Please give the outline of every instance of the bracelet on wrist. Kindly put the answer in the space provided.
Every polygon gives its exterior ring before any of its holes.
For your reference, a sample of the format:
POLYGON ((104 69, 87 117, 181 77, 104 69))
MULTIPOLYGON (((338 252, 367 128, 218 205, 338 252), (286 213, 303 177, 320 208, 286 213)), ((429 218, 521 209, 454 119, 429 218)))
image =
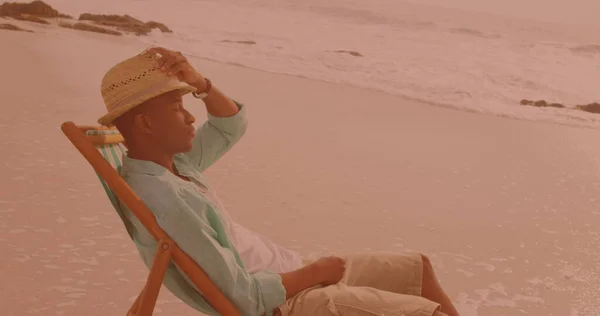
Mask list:
POLYGON ((202 92, 195 91, 191 93, 195 98, 202 99, 206 98, 210 92, 212 87, 212 83, 211 82, 208 78, 204 78, 206 82, 206 89, 202 92))

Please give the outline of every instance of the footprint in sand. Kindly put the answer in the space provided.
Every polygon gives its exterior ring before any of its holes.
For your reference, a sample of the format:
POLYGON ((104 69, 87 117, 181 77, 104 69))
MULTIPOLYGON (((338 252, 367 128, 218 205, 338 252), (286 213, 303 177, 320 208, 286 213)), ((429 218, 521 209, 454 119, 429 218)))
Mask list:
POLYGON ((474 277, 476 274, 471 271, 463 269, 459 269, 461 268, 457 269, 456 270, 456 271, 463 274, 468 277, 474 277))
POLYGON ((488 263, 482 262, 478 262, 474 265, 484 267, 485 270, 491 272, 492 272, 497 268, 493 265, 488 263))

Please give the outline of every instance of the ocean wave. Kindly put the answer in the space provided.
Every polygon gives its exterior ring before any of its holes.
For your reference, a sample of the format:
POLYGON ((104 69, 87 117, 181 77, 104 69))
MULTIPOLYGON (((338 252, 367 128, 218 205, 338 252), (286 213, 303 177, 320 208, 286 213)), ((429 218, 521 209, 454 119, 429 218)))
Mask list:
MULTIPOLYGON (((411 29, 419 30, 436 27, 435 21, 431 20, 412 14, 394 10, 396 5, 381 1, 374 1, 370 2, 370 6, 361 7, 356 5, 350 1, 344 1, 326 2, 318 0, 307 0, 303 1, 286 1, 285 5, 290 10, 307 12, 316 15, 330 18, 334 18, 341 21, 365 25, 381 25, 401 27, 411 29)), ((260 5, 271 4, 270 8, 280 8, 281 1, 274 2, 267 0, 262 0, 260 5)))

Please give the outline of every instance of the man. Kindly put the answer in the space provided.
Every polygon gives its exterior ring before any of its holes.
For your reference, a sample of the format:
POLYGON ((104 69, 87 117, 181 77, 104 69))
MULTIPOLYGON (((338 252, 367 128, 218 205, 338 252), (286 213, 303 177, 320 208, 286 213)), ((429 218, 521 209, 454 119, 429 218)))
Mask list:
MULTIPOLYGON (((182 54, 157 47, 121 62, 109 70, 103 79, 101 92, 109 112, 98 120, 103 125, 115 125, 125 138, 129 153, 123 158, 122 176, 154 214, 159 225, 209 276, 221 291, 246 315, 352 315, 457 316, 457 312, 438 283, 429 260, 421 254, 395 254, 381 253, 354 255, 345 258, 327 257, 305 264, 297 253, 279 246, 233 221, 201 173, 226 153, 245 133, 247 124, 245 106, 230 99, 192 67, 182 54), (209 119, 196 131, 193 126, 195 119, 183 106, 182 96, 190 92, 205 103, 209 119)), ((170 291, 192 307, 207 314, 217 314, 182 272, 171 264, 164 282, 170 291)), ((157 243, 136 218, 128 211, 128 216, 134 227, 134 240, 145 263, 150 267, 157 243)))

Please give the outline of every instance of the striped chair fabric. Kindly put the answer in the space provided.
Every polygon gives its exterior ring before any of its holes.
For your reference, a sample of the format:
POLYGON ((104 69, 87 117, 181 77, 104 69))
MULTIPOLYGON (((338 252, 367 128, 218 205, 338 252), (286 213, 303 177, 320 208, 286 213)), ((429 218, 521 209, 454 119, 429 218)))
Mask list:
MULTIPOLYGON (((99 146, 95 147, 115 170, 120 173, 122 165, 122 158, 126 151, 126 147, 121 143, 116 144, 110 144, 99 146)), ((125 215, 121 207, 119 200, 103 179, 98 174, 98 177, 111 203, 123 222, 130 238, 133 238, 133 232, 132 225, 128 218, 125 215)), ((108 129, 104 130, 100 129, 93 129, 85 132, 86 135, 93 136, 101 136, 120 135, 119 131, 115 129, 108 129)))

